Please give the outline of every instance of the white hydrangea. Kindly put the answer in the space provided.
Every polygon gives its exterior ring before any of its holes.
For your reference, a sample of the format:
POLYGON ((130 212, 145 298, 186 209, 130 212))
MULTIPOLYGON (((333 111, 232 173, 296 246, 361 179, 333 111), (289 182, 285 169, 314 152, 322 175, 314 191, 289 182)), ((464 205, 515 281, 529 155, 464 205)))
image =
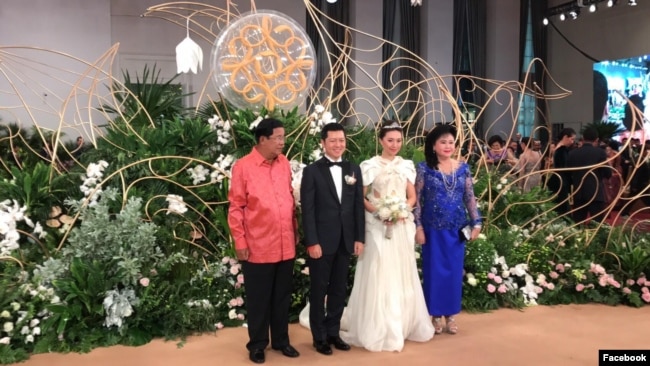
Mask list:
POLYGON ((302 172, 306 165, 296 160, 290 160, 290 164, 292 172, 292 182, 291 182, 293 193, 295 203, 296 207, 300 205, 300 189, 302 177, 302 172))

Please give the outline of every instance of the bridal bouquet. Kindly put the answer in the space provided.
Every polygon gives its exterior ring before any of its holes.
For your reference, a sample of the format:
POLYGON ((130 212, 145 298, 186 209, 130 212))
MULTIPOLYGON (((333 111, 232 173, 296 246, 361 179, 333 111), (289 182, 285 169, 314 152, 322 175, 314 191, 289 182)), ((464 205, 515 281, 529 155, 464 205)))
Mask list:
POLYGON ((377 203, 377 209, 375 216, 386 223, 385 227, 386 229, 385 234, 385 238, 390 239, 392 235, 393 228, 392 224, 401 219, 405 219, 409 216, 411 209, 404 199, 394 196, 386 196, 377 203))

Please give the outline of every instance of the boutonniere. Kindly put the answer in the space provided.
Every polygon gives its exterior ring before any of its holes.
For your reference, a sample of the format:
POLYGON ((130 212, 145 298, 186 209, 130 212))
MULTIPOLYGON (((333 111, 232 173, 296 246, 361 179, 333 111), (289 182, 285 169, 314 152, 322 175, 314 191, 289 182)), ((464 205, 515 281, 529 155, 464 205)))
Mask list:
POLYGON ((354 175, 354 173, 351 174, 353 175, 345 175, 344 180, 345 178, 345 182, 349 185, 354 185, 356 183, 356 179, 354 175))

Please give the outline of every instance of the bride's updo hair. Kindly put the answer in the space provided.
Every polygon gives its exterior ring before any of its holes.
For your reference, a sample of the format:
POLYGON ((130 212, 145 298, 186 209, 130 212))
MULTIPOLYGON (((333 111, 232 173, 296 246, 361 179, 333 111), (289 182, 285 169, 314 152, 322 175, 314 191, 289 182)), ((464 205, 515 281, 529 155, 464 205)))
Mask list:
POLYGON ((429 132, 426 137, 424 150, 427 166, 433 169, 437 169, 439 161, 437 155, 434 150, 435 143, 443 136, 449 134, 456 138, 457 130, 453 125, 449 124, 436 124, 429 132))
POLYGON ((379 131, 378 138, 382 140, 387 133, 387 132, 392 131, 399 131, 401 134, 403 131, 403 129, 401 125, 398 121, 392 120, 387 120, 383 122, 379 131))

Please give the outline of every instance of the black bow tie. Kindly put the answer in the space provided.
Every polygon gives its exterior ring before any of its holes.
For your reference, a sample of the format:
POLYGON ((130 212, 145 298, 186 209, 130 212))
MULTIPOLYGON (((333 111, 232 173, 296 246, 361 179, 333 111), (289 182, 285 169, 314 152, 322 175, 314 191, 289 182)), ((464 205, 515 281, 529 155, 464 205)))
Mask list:
POLYGON ((342 162, 340 161, 335 162, 328 160, 327 159, 327 163, 328 167, 337 166, 342 167, 342 162))

